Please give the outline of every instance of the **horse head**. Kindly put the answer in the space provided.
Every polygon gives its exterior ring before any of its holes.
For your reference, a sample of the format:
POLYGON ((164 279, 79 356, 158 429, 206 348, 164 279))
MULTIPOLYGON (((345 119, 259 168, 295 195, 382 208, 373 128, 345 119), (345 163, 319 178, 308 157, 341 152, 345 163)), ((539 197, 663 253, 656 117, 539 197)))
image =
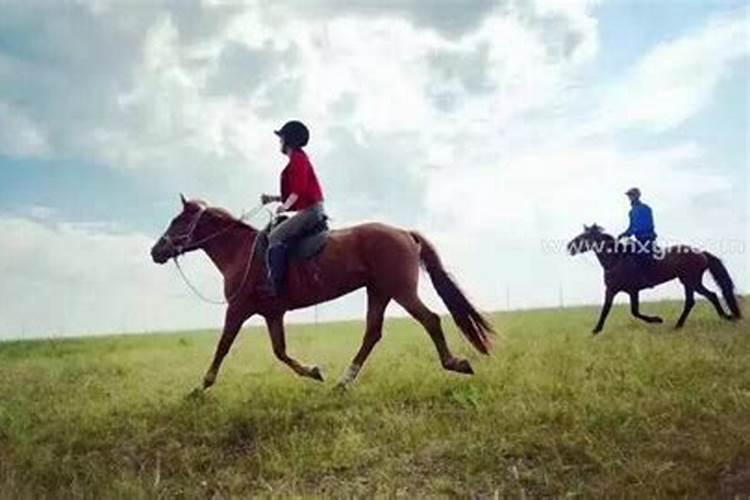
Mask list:
POLYGON ((182 209, 172 220, 166 230, 151 249, 151 255, 154 262, 160 264, 167 262, 170 258, 174 258, 184 253, 197 249, 196 243, 199 223, 208 209, 206 203, 200 200, 188 200, 180 193, 182 209))
POLYGON ((567 245, 568 252, 572 255, 589 251, 600 252, 614 242, 614 238, 605 232, 603 228, 595 223, 590 226, 584 224, 583 232, 570 241, 567 245))

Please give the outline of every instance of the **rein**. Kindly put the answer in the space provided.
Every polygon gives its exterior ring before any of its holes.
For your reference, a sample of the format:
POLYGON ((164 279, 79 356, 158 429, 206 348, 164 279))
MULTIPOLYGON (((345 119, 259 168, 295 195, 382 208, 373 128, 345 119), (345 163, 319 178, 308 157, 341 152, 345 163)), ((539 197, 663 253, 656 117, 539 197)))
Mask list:
MULTIPOLYGON (((194 293, 197 297, 206 302, 216 305, 223 305, 231 303, 239 294, 244 287, 251 270, 259 235, 258 232, 253 242, 243 276, 239 286, 235 290, 228 298, 221 300, 212 299, 207 297, 198 290, 190 281, 185 274, 178 260, 180 253, 176 254, 173 259, 181 277, 186 284, 194 293)), ((228 231, 233 225, 229 225, 202 239, 187 246, 186 248, 197 248, 206 242, 215 238, 228 231)), ((240 216, 239 220, 242 221, 252 218, 266 206, 261 204, 249 211, 244 213, 240 216)), ((195 229, 199 220, 206 209, 204 208, 198 215, 188 231, 182 237, 190 237, 195 229)), ((177 247, 180 252, 185 248, 177 247)))

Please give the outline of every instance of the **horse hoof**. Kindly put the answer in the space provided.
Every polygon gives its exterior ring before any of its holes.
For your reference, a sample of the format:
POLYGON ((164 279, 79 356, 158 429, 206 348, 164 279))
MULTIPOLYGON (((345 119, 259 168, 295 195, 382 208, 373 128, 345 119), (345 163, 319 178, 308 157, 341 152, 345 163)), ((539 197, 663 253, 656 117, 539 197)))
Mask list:
POLYGON ((597 335, 603 330, 600 328, 596 328, 592 330, 592 335, 597 335))
POLYGON ((469 360, 462 360, 459 364, 459 369, 461 373, 469 374, 472 375, 475 373, 472 367, 468 361, 469 360))
POLYGON ((660 317, 653 317, 650 322, 652 323, 656 323, 660 324, 663 323, 663 319, 660 317))
POLYGON ((199 388, 197 387, 185 395, 185 400, 190 401, 198 401, 202 399, 205 395, 205 388, 199 388))
POLYGON ((447 369, 453 371, 460 373, 473 375, 474 373, 473 369, 470 364, 468 360, 464 359, 459 360, 454 360, 446 366, 447 369))
POLYGON ((309 373, 310 378, 312 378, 321 382, 324 382, 324 377, 323 379, 322 373, 319 367, 315 366, 310 371, 310 375, 309 373))

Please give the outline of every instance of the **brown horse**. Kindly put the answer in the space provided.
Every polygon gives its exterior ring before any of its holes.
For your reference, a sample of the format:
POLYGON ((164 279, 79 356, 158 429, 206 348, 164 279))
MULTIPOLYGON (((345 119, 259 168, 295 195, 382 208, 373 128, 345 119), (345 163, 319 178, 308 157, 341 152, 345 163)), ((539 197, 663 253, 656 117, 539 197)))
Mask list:
POLYGON ((729 320, 740 319, 741 311, 734 293, 734 287, 731 277, 720 259, 708 252, 681 245, 667 248, 655 258, 647 280, 643 276, 632 255, 610 235, 605 233, 602 228, 595 224, 590 227, 584 225, 584 231, 567 244, 571 255, 593 250, 604 270, 605 292, 604 302, 599 319, 593 331, 594 335, 601 331, 615 296, 622 291, 629 295, 632 315, 649 323, 662 323, 661 317, 642 315, 639 310, 639 291, 645 288, 650 288, 678 278, 684 287, 685 295, 684 308, 676 324, 675 328, 681 328, 695 303, 694 292, 702 295, 712 303, 720 317, 729 320), (727 314, 722 307, 716 294, 705 287, 702 283, 702 277, 707 269, 720 288, 731 314, 727 314))
POLYGON ((280 297, 268 295, 264 259, 254 251, 258 231, 221 208, 207 206, 204 202, 182 198, 182 209, 153 247, 151 253, 153 260, 160 265, 186 252, 203 249, 222 274, 227 305, 223 330, 213 361, 204 378, 203 389, 213 386, 221 364, 243 323, 256 313, 265 318, 275 356, 299 375, 323 381, 319 367, 304 365, 287 354, 283 319, 285 312, 331 300, 363 287, 367 290, 367 318, 365 334, 360 348, 340 382, 344 387, 353 381, 376 343, 380 340, 385 309, 392 299, 398 303, 426 329, 434 344, 443 368, 460 373, 473 374, 468 360, 456 358, 449 349, 444 336, 439 316, 426 307, 417 294, 417 288, 420 263, 424 266, 435 288, 460 330, 475 348, 483 354, 489 353, 491 326, 468 300, 445 270, 434 247, 420 234, 375 223, 364 224, 331 232, 324 250, 309 262, 291 264, 287 276, 287 288, 280 297))

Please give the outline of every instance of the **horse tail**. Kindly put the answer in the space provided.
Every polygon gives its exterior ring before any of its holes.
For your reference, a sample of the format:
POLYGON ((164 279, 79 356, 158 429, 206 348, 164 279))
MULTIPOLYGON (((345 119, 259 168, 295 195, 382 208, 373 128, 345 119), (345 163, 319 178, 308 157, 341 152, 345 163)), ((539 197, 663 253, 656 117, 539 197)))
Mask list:
POLYGON ((707 258, 709 270, 714 280, 720 288, 726 303, 735 319, 739 319, 742 315, 738 302, 734 293, 734 284, 725 266, 719 258, 708 252, 704 252, 705 257, 707 258))
POLYGON ((436 291, 448 309, 454 321, 468 341, 481 353, 488 354, 491 347, 489 334, 494 333, 492 326, 488 322, 469 301, 452 277, 447 273, 435 248, 425 237, 416 232, 410 232, 411 236, 420 246, 420 259, 429 276, 436 291))

